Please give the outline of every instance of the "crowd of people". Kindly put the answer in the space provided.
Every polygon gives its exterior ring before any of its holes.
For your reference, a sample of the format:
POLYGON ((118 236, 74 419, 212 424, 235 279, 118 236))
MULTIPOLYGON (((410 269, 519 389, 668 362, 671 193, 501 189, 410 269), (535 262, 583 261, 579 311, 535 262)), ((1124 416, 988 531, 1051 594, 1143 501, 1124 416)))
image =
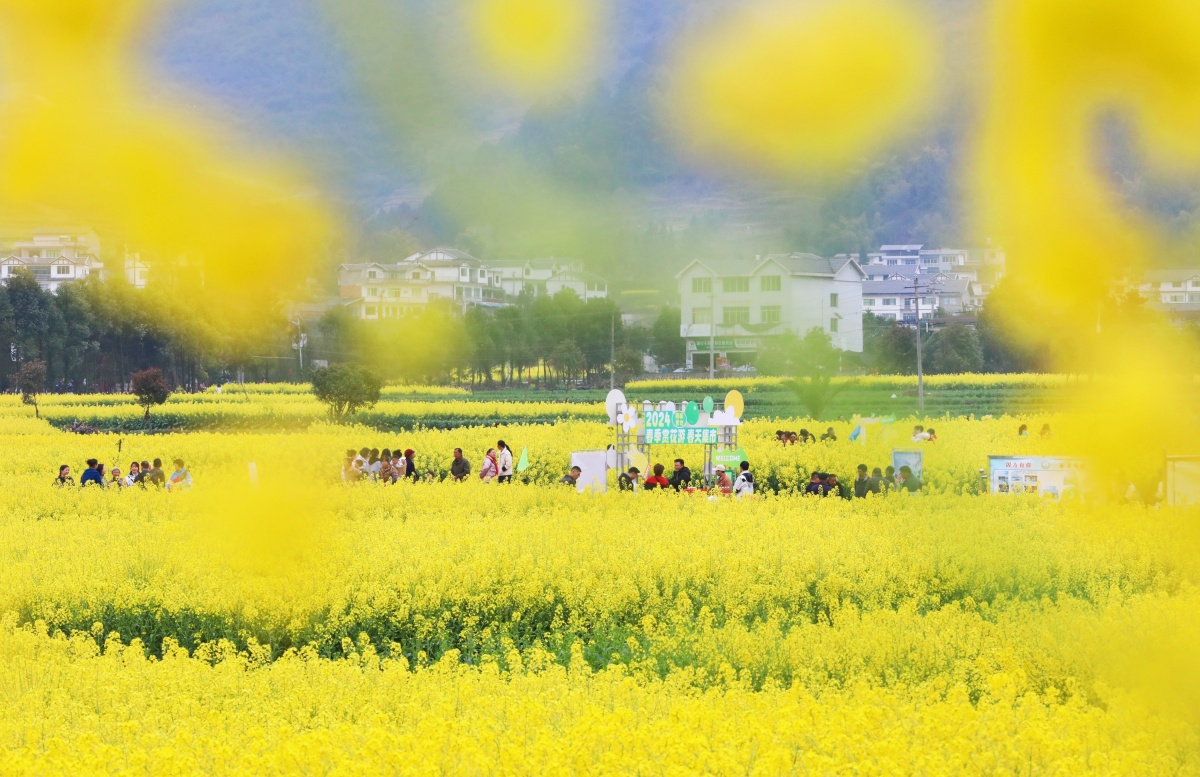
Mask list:
POLYGON ((914 474, 910 466, 904 464, 898 471, 890 465, 884 471, 877 467, 868 472, 867 464, 858 465, 855 479, 849 484, 842 482, 836 473, 813 472, 804 488, 805 494, 823 497, 836 497, 848 500, 866 498, 869 494, 884 495, 894 491, 905 493, 917 493, 922 490, 923 484, 920 478, 914 474))
MULTIPOLYGON (((671 489, 678 491, 692 491, 707 488, 740 497, 749 496, 754 493, 755 481, 748 461, 741 462, 736 476, 731 476, 722 463, 715 467, 715 475, 711 483, 705 484, 702 478, 694 478, 684 459, 678 458, 673 461, 673 470, 670 477, 665 476, 665 465, 658 463, 653 465, 652 474, 643 480, 639 467, 632 466, 618 476, 617 484, 620 491, 671 489)), ((573 466, 567 474, 560 480, 561 484, 577 487, 582 473, 580 466, 573 466)))
MULTIPOLYGON (((411 448, 406 449, 370 448, 365 447, 356 452, 352 449, 347 450, 342 465, 341 478, 348 483, 375 482, 393 486, 403 480, 415 482, 437 480, 439 476, 432 470, 421 471, 416 462, 416 451, 411 448)), ((495 448, 488 448, 478 472, 479 479, 485 482, 509 483, 513 475, 514 461, 511 449, 504 440, 499 440, 495 448)), ((450 480, 457 482, 466 481, 471 475, 473 467, 460 448, 455 448, 450 466, 450 480)))
MULTIPOLYGON (((169 475, 165 472, 161 459, 156 458, 152 461, 132 461, 126 474, 118 467, 114 467, 110 470, 95 458, 86 460, 86 467, 80 476, 78 486, 83 487, 114 488, 118 489, 133 487, 163 489, 169 491, 181 491, 190 489, 192 485, 192 475, 182 459, 173 460, 174 469, 169 475)), ((64 464, 59 467, 58 477, 54 481, 55 487, 64 488, 77 486, 70 465, 64 464)))

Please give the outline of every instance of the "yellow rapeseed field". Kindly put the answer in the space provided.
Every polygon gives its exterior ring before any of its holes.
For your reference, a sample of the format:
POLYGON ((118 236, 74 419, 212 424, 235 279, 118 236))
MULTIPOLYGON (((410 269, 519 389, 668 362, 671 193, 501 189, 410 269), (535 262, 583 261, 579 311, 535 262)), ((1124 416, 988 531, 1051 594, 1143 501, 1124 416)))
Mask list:
MULTIPOLYGON (((0 773, 327 774, 429 773, 758 774, 1200 774, 1200 743, 1191 645, 1200 637, 1197 511, 1101 501, 1052 503, 1030 497, 977 494, 988 453, 1072 453, 1069 418, 940 419, 937 443, 926 444, 927 494, 846 501, 798 496, 792 487, 814 468, 851 475, 857 462, 885 467, 891 447, 911 445, 906 423, 874 428, 865 446, 846 441, 853 422, 834 425, 840 441, 784 448, 775 441, 776 421, 746 423, 741 442, 765 489, 752 500, 657 492, 584 496, 557 484, 573 450, 604 448, 612 428, 590 421, 389 432, 318 424, 301 433, 73 435, 32 418, 32 408, 0 404, 0 442, 8 452, 0 474, 0 700, 0 773), (95 457, 124 469, 132 459, 181 456, 191 468, 195 487, 188 493, 52 487, 57 466, 95 457), (338 465, 348 447, 411 447, 437 483, 345 486, 338 465), (513 485, 446 482, 452 447, 462 447, 473 464, 502 437, 532 465, 513 485), (1061 427, 1052 439, 1017 437, 1018 424, 1061 427)), ((658 462, 683 454, 698 465, 699 448, 656 451, 658 462)))

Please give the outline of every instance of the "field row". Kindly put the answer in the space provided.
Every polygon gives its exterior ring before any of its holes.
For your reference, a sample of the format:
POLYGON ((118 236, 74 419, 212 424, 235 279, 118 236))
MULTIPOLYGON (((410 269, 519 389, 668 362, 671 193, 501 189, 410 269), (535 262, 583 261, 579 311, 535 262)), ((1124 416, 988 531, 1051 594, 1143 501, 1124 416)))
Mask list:
POLYGON ((506 673, 460 665, 451 657, 415 674, 365 648, 336 663, 298 654, 267 665, 223 649, 201 658, 169 650, 164 660, 146 660, 140 648, 109 641, 101 654, 90 637, 53 638, 0 622, 0 702, 8 712, 0 721, 0 771, 10 774, 357 774, 636 775, 652 770, 670 774, 761 775, 840 773, 852 762, 855 774, 1065 774, 1176 775, 1197 773, 1196 735, 1187 723, 1157 717, 1145 700, 1102 685, 1093 701, 1023 691, 1018 668, 1008 665, 991 668, 986 690, 976 699, 954 677, 914 687, 885 688, 863 682, 847 688, 749 690, 738 686, 699 693, 673 681, 644 681, 616 669, 593 674, 581 661, 566 668, 536 664, 506 673))

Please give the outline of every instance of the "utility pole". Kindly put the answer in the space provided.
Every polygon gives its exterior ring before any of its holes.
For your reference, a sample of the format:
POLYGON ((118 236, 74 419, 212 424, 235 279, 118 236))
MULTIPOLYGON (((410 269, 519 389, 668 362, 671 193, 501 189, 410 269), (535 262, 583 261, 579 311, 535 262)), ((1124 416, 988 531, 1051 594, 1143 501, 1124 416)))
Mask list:
POLYGON ((715 297, 715 287, 716 279, 712 278, 713 284, 710 289, 710 346, 709 355, 710 359, 709 378, 711 380, 715 378, 715 334, 716 320, 715 297))
MULTIPOLYGON (((940 287, 940 281, 934 280, 922 283, 918 269, 912 279, 912 288, 916 310, 916 347, 918 390, 918 406, 919 412, 923 417, 925 410, 923 356, 923 350, 921 325, 921 294, 933 292, 940 287)), ((901 275, 895 274, 889 279, 904 281, 910 280, 901 275)))
POLYGON ((292 348, 298 352, 299 358, 299 368, 301 377, 304 369, 303 354, 303 350, 307 343, 307 334, 302 331, 302 322, 298 316, 294 323, 297 329, 297 337, 292 344, 292 348))
POLYGON ((611 317, 610 352, 610 390, 615 390, 615 310, 611 317))

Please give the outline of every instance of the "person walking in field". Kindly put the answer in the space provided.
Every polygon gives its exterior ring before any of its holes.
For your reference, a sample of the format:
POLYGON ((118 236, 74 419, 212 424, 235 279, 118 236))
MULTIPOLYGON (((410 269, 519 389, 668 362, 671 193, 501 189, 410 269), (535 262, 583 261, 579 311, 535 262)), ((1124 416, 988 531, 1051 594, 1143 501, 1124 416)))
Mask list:
POLYGON ((128 487, 135 485, 139 481, 140 469, 140 463, 136 460, 130 463, 129 471, 125 478, 124 484, 128 487))
POLYGON ((503 483, 507 483, 511 482, 513 471, 513 456, 511 451, 505 441, 501 440, 496 444, 499 451, 497 463, 498 465, 498 482, 503 483))
POLYGON ((65 464, 60 466, 58 476, 54 482, 54 486, 61 488, 75 485, 74 479, 71 475, 70 466, 65 464))
POLYGON ((104 485, 102 475, 99 469, 99 464, 97 460, 93 458, 86 461, 87 466, 80 479, 80 486, 85 487, 90 484, 99 485, 102 489, 104 485))
POLYGON ((480 479, 486 483, 490 482, 498 476, 498 463, 495 449, 489 448, 485 455, 479 474, 480 479))
POLYGON ((558 482, 562 485, 567 485, 574 488, 578 486, 578 481, 582 473, 581 468, 577 466, 572 466, 569 472, 558 482))
POLYGON ((733 488, 733 482, 723 464, 716 465, 715 474, 716 474, 715 487, 725 493, 730 493, 733 488))
POLYGON ((453 452, 453 460, 451 465, 450 472, 453 481, 458 482, 465 481, 470 474, 471 470, 470 462, 464 456, 461 448, 455 448, 453 452))
POLYGON ((173 492, 188 491, 192 486, 192 478, 189 470, 185 466, 183 459, 174 459, 175 470, 170 477, 166 484, 167 490, 173 492))
POLYGON ((640 470, 636 467, 631 466, 626 473, 622 473, 618 479, 618 489, 621 491, 627 491, 632 492, 636 490, 636 486, 640 475, 640 470))
POLYGON ((420 481, 420 475, 415 463, 415 451, 411 448, 404 451, 404 475, 401 477, 406 477, 415 483, 420 481))
POLYGON ((114 467, 111 472, 111 475, 109 483, 114 487, 119 489, 125 487, 126 484, 119 467, 114 467))
POLYGON ((739 498, 754 495, 755 485, 754 477, 750 471, 750 465, 748 461, 744 461, 740 463, 740 472, 733 484, 733 493, 739 498))

